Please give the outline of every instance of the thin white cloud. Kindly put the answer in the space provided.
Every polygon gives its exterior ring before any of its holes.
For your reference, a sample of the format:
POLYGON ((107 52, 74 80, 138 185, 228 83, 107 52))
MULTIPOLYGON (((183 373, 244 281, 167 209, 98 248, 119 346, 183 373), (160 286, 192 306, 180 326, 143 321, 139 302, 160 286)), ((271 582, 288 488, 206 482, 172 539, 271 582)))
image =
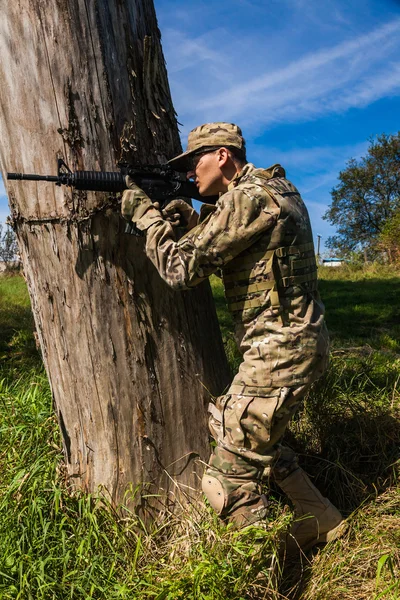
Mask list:
POLYGON ((213 40, 220 35, 219 30, 214 30, 196 38, 190 38, 184 33, 175 29, 166 29, 163 33, 163 38, 174 41, 168 45, 168 72, 170 76, 183 70, 194 66, 203 61, 211 61, 214 65, 227 63, 223 53, 218 52, 212 48, 213 40))
POLYGON ((312 198, 316 197, 320 194, 325 198, 325 202, 330 203, 330 191, 337 183, 339 172, 344 169, 349 159, 354 158, 358 159, 366 153, 369 144, 366 140, 360 143, 335 146, 317 146, 306 148, 295 148, 283 151, 278 148, 266 146, 258 149, 250 148, 250 158, 257 165, 270 165, 274 163, 281 163, 286 170, 287 176, 299 189, 302 194, 312 198))
MULTIPOLYGON (((189 129, 200 122, 224 119, 239 121, 244 127, 261 130, 268 126, 285 122, 299 122, 332 113, 339 113, 354 107, 363 107, 379 99, 400 93, 400 19, 397 18, 367 33, 327 48, 308 53, 282 67, 273 69, 267 63, 262 70, 263 58, 269 56, 268 45, 262 48, 254 60, 255 64, 246 65, 237 61, 237 56, 231 57, 229 52, 223 53, 221 47, 226 47, 226 31, 222 29, 190 41, 175 34, 174 39, 181 42, 174 45, 175 68, 172 72, 171 85, 174 99, 179 118, 189 129), (194 69, 182 72, 189 61, 194 69), (225 39, 218 50, 217 37, 225 39), (258 75, 252 75, 256 66, 258 75), (206 77, 207 85, 203 85, 206 77), (222 84, 225 89, 221 92, 222 84)), ((170 59, 167 53, 169 69, 170 59)))
POLYGON ((320 217, 322 217, 326 210, 328 209, 329 205, 327 204, 322 203, 310 200, 307 201, 307 206, 310 212, 311 210, 314 212, 320 217))
POLYGON ((388 97, 399 93, 400 89, 400 61, 389 63, 387 68, 381 72, 370 77, 366 78, 357 85, 351 90, 346 91, 340 99, 332 99, 329 104, 331 111, 343 110, 352 107, 362 107, 368 105, 377 100, 383 97, 388 97))
POLYGON ((321 28, 334 27, 338 25, 342 26, 351 24, 351 21, 348 12, 345 7, 341 7, 337 0, 324 0, 323 9, 322 11, 320 2, 313 2, 309 0, 278 0, 286 4, 287 4, 291 11, 294 11, 298 20, 299 16, 302 20, 307 19, 308 22, 312 23, 321 28))
MULTIPOLYGON (((349 42, 344 42, 330 49, 310 54, 290 64, 285 68, 272 73, 268 73, 230 89, 225 92, 205 101, 199 105, 200 110, 224 106, 227 102, 231 103, 233 97, 243 105, 251 103, 255 94, 258 99, 258 94, 278 90, 279 102, 284 91, 292 100, 298 90, 302 91, 305 86, 309 87, 309 92, 315 97, 321 97, 325 91, 330 91, 349 81, 349 73, 343 70, 343 60, 347 65, 358 58, 358 71, 364 71, 367 67, 368 54, 373 54, 376 63, 378 57, 386 56, 387 46, 392 46, 394 36, 398 44, 400 32, 400 19, 380 27, 376 30, 349 42), (332 71, 326 69, 342 70, 338 80, 332 77, 332 71), (289 87, 291 82, 297 82, 297 88, 285 90, 282 86, 289 87), (313 83, 313 88, 308 84, 313 83)), ((274 98, 273 104, 279 104, 274 98)), ((353 72, 352 77, 358 74, 353 72)))

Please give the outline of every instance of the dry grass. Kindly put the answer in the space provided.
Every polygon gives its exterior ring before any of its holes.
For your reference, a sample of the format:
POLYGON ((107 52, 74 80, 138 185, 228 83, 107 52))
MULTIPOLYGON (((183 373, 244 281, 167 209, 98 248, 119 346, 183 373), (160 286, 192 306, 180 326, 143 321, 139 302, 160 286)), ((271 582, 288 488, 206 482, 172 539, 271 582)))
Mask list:
POLYGON ((344 538, 325 548, 323 552, 318 553, 306 567, 304 578, 306 582, 298 597, 302 600, 375 600, 382 598, 394 600, 400 598, 400 488, 393 487, 374 501, 362 507, 349 517, 349 531, 344 538))

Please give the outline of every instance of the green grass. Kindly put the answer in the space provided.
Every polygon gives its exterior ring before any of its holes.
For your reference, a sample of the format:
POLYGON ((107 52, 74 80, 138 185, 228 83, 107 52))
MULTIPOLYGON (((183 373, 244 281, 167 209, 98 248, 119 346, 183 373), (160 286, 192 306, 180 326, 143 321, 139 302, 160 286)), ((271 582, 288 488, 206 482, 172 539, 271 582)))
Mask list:
POLYGON ((25 281, 21 276, 12 276, 2 275, 0 278, 0 360, 2 364, 7 363, 15 368, 19 368, 23 371, 32 366, 41 364, 33 333, 34 323, 25 281))
POLYGON ((399 300, 400 272, 389 268, 382 268, 381 274, 373 265, 370 269, 361 269, 355 270, 348 267, 338 268, 320 268, 320 292, 326 308, 327 322, 334 348, 341 345, 368 345, 375 349, 394 351, 400 352, 400 304, 399 300))
POLYGON ((210 280, 219 323, 224 343, 225 350, 232 374, 233 375, 236 371, 241 361, 241 355, 238 349, 235 341, 233 320, 231 314, 228 312, 225 300, 224 289, 221 279, 216 276, 212 276, 210 280))
MULTIPOLYGON (((296 448, 302 463, 321 490, 333 500, 349 518, 350 527, 346 537, 302 561, 286 565, 278 587, 269 569, 279 536, 292 516, 282 497, 273 489, 270 529, 238 532, 221 524, 208 507, 194 506, 176 515, 166 514, 150 530, 127 510, 118 513, 103 500, 71 491, 63 469, 60 437, 53 413, 51 394, 34 341, 33 324, 25 284, 21 277, 0 278, 0 345, 2 356, 0 371, 0 599, 36 600, 95 599, 241 600, 290 598, 301 600, 399 600, 400 536, 399 448, 400 444, 400 364, 397 307, 392 298, 400 296, 400 276, 395 272, 323 271, 321 287, 334 343, 330 370, 316 385, 288 431, 286 442, 296 448), (363 319, 371 315, 368 327, 363 319)), ((232 332, 232 322, 224 304, 222 287, 216 278, 212 281, 221 327, 233 370, 239 359, 232 332)))

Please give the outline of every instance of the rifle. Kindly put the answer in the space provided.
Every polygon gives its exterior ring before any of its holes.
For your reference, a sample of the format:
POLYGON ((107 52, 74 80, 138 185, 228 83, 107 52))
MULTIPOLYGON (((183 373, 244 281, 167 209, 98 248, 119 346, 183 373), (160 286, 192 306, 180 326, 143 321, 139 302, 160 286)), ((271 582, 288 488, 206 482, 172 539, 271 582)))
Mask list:
MULTIPOLYGON (((60 157, 57 161, 57 176, 16 173, 7 173, 7 180, 49 181, 59 186, 66 185, 79 190, 115 193, 124 191, 127 187, 125 179, 127 175, 155 202, 159 202, 161 210, 173 199, 181 197, 203 200, 196 185, 191 181, 180 179, 179 174, 168 165, 132 165, 122 162, 118 163, 119 172, 84 171, 71 171, 65 162, 60 157)), ((138 234, 135 226, 131 223, 127 223, 124 233, 138 234)), ((210 197, 208 201, 215 202, 216 198, 210 197)))

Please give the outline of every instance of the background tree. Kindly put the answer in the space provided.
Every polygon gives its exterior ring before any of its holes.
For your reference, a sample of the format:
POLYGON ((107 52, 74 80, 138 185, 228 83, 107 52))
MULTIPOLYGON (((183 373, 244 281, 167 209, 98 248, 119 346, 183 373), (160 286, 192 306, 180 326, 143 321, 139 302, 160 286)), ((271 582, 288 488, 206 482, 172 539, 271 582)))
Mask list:
POLYGON ((374 251, 378 240, 386 224, 400 206, 400 132, 393 135, 379 135, 376 140, 372 140, 366 156, 357 161, 352 158, 348 163, 346 169, 339 173, 340 183, 331 191, 332 203, 323 218, 336 227, 338 234, 327 239, 327 246, 344 256, 357 249, 364 249, 368 251, 374 251))
POLYGON ((391 218, 387 220, 378 239, 377 247, 384 253, 385 253, 389 262, 400 262, 400 209, 397 209, 391 218))
POLYGON ((7 269, 15 267, 19 264, 18 247, 15 233, 7 222, 4 230, 3 224, 0 223, 0 261, 4 264, 7 269))
MULTIPOLYGON (((208 440, 205 409, 210 393, 219 393, 228 381, 228 371, 208 282, 192 292, 178 294, 168 289, 144 254, 144 240, 125 235, 117 199, 98 193, 75 192, 49 184, 8 182, 7 191, 45 365, 50 381, 63 440, 66 466, 73 485, 92 492, 101 485, 115 503, 123 499, 126 488, 142 483, 152 484, 159 495, 173 497, 177 482, 189 489, 198 488, 200 466, 195 466, 194 457, 208 458, 208 440)), ((151 0, 52 1, 48 0, 17 0, 4 4, 0 24, 0 106, 0 154, 2 171, 54 173, 57 157, 63 157, 72 169, 115 171, 117 160, 155 164, 180 152, 180 142, 166 74, 155 13, 151 0)))

